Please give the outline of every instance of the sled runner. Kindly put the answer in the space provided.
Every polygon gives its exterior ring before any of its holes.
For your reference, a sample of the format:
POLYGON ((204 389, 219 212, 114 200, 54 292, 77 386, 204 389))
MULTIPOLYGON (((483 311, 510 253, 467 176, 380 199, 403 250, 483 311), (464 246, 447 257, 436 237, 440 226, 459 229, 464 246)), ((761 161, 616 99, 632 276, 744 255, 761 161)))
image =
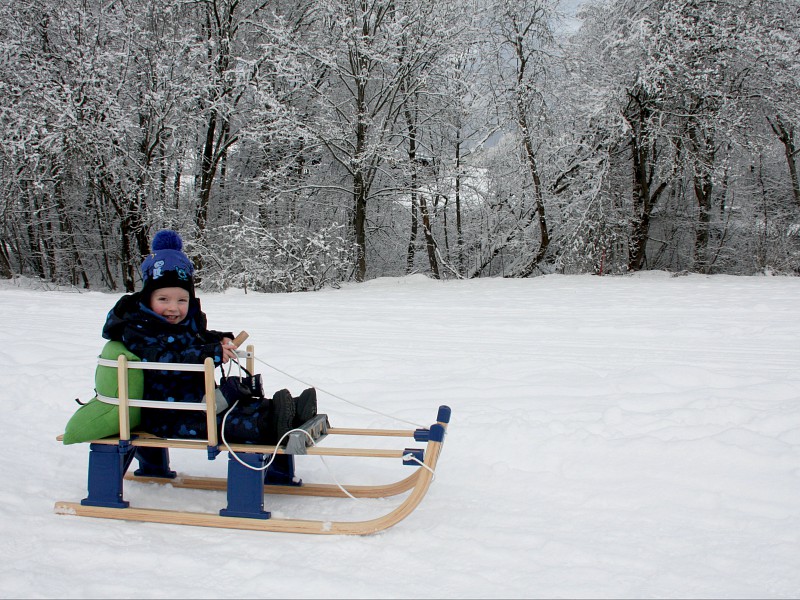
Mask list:
MULTIPOLYGON (((119 435, 89 440, 88 495, 80 502, 55 502, 55 513, 124 520, 265 531, 318 534, 345 534, 366 535, 389 528, 405 518, 420 504, 431 484, 450 417, 450 407, 440 406, 436 423, 427 428, 413 430, 340 428, 330 426, 327 415, 318 414, 288 434, 286 443, 278 446, 220 443, 217 430, 214 364, 210 358, 203 364, 134 362, 122 354, 115 360, 99 358, 98 365, 117 368, 118 398, 101 397, 103 401, 119 403, 119 435), (264 496, 274 494, 330 497, 383 498, 404 493, 408 494, 399 505, 382 517, 361 521, 340 521, 273 518, 265 508, 264 496), (296 477, 294 458, 298 455, 311 455, 393 459, 416 468, 412 474, 396 482, 378 485, 345 485, 304 483, 296 477), (133 507, 123 497, 123 482, 159 483, 178 488, 225 491, 227 505, 216 514, 133 507), (180 403, 129 398, 128 386, 130 372, 147 369, 203 372, 205 376, 205 403, 180 403), (129 407, 160 408, 207 411, 208 440, 160 438, 146 433, 130 432, 129 407), (210 461, 223 452, 228 452, 227 478, 201 477, 179 474, 169 470, 169 449, 205 450, 210 461), (324 443, 337 436, 409 438, 426 445, 422 448, 377 449, 328 446, 324 443), (140 462, 141 468, 132 474, 126 474, 137 450, 149 448, 162 458, 161 464, 149 467, 140 462)), ((250 373, 254 372, 254 349, 249 345, 246 350, 238 352, 250 373)), ((248 336, 243 332, 237 339, 237 346, 248 336)))

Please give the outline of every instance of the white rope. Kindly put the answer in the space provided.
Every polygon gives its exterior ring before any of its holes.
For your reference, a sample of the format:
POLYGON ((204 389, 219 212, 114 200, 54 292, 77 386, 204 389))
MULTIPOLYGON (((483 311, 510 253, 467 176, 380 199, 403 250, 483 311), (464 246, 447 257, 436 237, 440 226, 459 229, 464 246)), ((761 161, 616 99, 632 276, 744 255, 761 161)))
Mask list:
MULTIPOLYGON (((230 448, 225 436, 225 427, 228 416, 239 403, 238 398, 233 406, 226 412, 221 425, 221 437, 224 445, 233 458, 243 466, 254 471, 266 471, 274 461, 280 445, 287 436, 294 432, 302 432, 309 440, 312 446, 316 446, 315 441, 309 432, 302 429, 292 429, 283 434, 276 444, 269 461, 261 467, 256 467, 245 462, 230 448)), ((319 391, 346 403, 393 420, 417 427, 423 426, 354 402, 346 399, 334 393, 299 378, 266 362, 258 357, 254 357, 256 361, 268 367, 309 387, 313 387, 319 391)), ((323 456, 319 455, 320 459, 337 487, 348 497, 354 500, 363 500, 352 495, 338 480, 323 456)), ((435 479, 435 472, 410 452, 401 457, 406 461, 413 461, 430 472, 435 479)), ((233 361, 242 369, 240 362, 234 359, 233 361)), ((230 373, 231 364, 227 373, 230 373)))
POLYGON ((255 360, 266 366, 303 384, 309 387, 313 387, 319 391, 341 401, 372 413, 380 415, 389 419, 407 424, 419 428, 427 428, 417 423, 403 419, 387 413, 382 412, 372 408, 349 400, 314 384, 303 380, 291 374, 268 363, 255 356, 255 360))
POLYGON ((435 479, 435 473, 433 469, 432 469, 417 458, 417 457, 410 453, 406 453, 402 458, 406 461, 413 461, 431 473, 433 479, 435 479))
MULTIPOLYGON (((288 435, 294 432, 300 432, 304 433, 311 443, 312 447, 317 445, 310 433, 302 429, 291 429, 284 434, 276 444, 269 461, 261 467, 256 467, 245 462, 231 449, 226 440, 225 435, 225 426, 228 414, 230 414, 239 402, 238 399, 223 418, 221 429, 221 435, 223 443, 233 458, 243 466, 251 470, 258 471, 264 471, 268 469, 274 461, 278 451, 279 446, 288 435)), ((325 460, 323 456, 318 456, 336 485, 345 495, 354 500, 361 500, 350 493, 342 486, 325 460)), ((428 466, 420 464, 430 470, 428 466)), ((415 458, 416 462, 420 462, 415 458)))

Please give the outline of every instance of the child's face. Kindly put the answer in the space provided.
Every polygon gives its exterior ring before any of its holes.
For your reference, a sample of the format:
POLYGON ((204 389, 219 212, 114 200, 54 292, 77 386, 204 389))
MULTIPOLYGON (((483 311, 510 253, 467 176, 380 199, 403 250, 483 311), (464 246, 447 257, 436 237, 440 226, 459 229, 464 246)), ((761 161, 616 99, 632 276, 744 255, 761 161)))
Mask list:
POLYGON ((156 289, 151 295, 149 308, 172 324, 177 324, 184 320, 188 312, 190 295, 188 291, 182 288, 176 287, 170 287, 156 289))

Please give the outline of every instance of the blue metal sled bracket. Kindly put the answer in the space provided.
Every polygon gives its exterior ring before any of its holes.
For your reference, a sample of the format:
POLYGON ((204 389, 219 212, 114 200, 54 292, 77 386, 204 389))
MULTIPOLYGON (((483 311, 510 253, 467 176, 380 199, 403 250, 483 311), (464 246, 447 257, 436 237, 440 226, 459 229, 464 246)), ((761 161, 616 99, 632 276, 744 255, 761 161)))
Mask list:
POLYGON ((419 466, 424 460, 424 450, 419 448, 407 448, 404 450, 403 463, 404 465, 415 466, 419 466))

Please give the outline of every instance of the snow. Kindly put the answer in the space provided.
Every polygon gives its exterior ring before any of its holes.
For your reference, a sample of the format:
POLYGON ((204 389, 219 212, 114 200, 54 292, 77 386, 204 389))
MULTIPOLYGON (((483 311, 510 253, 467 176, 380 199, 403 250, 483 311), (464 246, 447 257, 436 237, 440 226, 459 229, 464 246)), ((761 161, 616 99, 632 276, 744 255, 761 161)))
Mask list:
MULTIPOLYGON (((118 295, 34 289, 17 281, 0 285, 3 405, 0 505, 0 596, 7 598, 230 597, 337 598, 645 598, 793 598, 800 594, 800 487, 800 278, 642 274, 627 277, 549 276, 523 280, 432 281, 420 275, 301 294, 200 294, 212 328, 248 331, 258 357, 279 370, 259 364, 269 392, 285 387, 299 394, 307 381, 321 388, 319 405, 336 427, 409 427, 387 415, 422 425, 432 424, 439 404, 452 406, 453 416, 433 485, 417 510, 390 530, 364 537, 264 533, 83 518, 53 514, 56 500, 78 501, 86 495, 87 445, 64 446, 55 440, 76 407, 73 398, 90 398, 102 322, 118 295)), ((298 457, 298 473, 308 482, 377 483, 404 477, 411 468, 386 459, 326 458, 298 457)), ((357 520, 382 514, 401 501, 266 497, 266 506, 276 517, 357 520)), ((131 505, 214 512, 224 506, 224 494, 129 483, 124 492, 131 505)), ((208 461, 202 452, 172 451, 173 468, 197 475, 224 475, 226 458, 208 461)))

